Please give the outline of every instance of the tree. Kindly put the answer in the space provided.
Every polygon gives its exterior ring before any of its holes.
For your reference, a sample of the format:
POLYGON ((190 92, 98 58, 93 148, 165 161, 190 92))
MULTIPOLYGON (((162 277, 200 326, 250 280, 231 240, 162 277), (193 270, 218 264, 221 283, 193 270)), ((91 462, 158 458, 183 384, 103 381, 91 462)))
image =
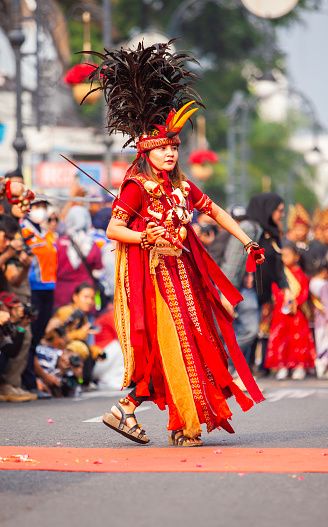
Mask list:
MULTIPOLYGON (((275 20, 264 20, 249 15, 248 11, 240 4, 231 0, 199 0, 191 5, 184 0, 186 8, 179 20, 176 19, 177 9, 184 2, 175 0, 112 0, 113 33, 113 42, 115 46, 127 41, 134 34, 152 28, 168 34, 170 28, 175 26, 177 33, 168 37, 183 36, 177 44, 180 48, 193 50, 202 67, 195 71, 202 77, 196 88, 200 94, 207 108, 204 113, 207 123, 207 137, 211 149, 219 152, 222 160, 226 159, 226 139, 228 123, 225 114, 225 110, 234 92, 238 89, 248 94, 248 78, 244 70, 250 70, 258 74, 274 67, 284 72, 284 59, 276 49, 276 29, 281 26, 287 26, 300 21, 302 14, 311 9, 320 8, 321 1, 300 0, 297 6, 287 15, 275 20)), ((296 154, 288 148, 288 142, 292 130, 281 125, 262 123, 255 112, 251 115, 250 136, 251 156, 247 167, 251 183, 250 191, 261 190, 262 180, 273 172, 272 185, 281 184, 291 168, 292 162, 296 154)), ((214 181, 219 186, 221 199, 226 183, 226 169, 223 162, 212 180, 206 186, 213 188, 214 181)), ((92 49, 102 50, 101 21, 95 21, 92 25, 92 49)), ((81 49, 81 37, 77 36, 78 29, 76 23, 70 22, 72 36, 71 43, 73 52, 81 49)), ((99 111, 89 109, 88 119, 99 119, 99 111)), ((103 0, 87 0, 92 5, 101 6, 103 0)), ((61 0, 61 5, 67 6, 75 2, 61 0)), ((313 197, 313 193, 309 191, 308 195, 313 197)), ((80 60, 77 55, 74 60, 80 60)))

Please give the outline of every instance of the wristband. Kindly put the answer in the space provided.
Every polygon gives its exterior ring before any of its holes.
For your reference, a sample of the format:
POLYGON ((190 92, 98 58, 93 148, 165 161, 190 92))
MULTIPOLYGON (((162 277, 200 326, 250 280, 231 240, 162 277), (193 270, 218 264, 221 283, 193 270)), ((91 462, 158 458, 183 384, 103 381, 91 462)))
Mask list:
POLYGON ((141 248, 144 250, 150 250, 154 245, 154 244, 149 242, 148 239, 147 232, 145 231, 143 231, 141 235, 141 240, 140 245, 141 243, 141 248))
POLYGON ((21 333, 25 333, 25 329, 19 326, 16 326, 17 331, 21 333))
POLYGON ((252 240, 250 241, 245 245, 244 246, 245 251, 246 250, 254 243, 256 242, 253 242, 252 240))

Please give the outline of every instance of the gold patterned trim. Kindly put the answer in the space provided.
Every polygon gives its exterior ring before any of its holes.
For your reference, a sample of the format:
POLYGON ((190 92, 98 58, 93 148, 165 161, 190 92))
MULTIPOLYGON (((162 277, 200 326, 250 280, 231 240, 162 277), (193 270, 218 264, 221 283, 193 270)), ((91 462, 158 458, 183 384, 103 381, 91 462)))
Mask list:
POLYGON ((179 303, 171 277, 166 267, 162 257, 161 256, 159 261, 160 269, 160 273, 163 279, 168 306, 178 334, 181 349, 185 362, 186 369, 188 373, 189 381, 193 395, 195 401, 199 403, 203 411, 206 423, 209 427, 211 420, 208 411, 207 403, 205 401, 199 376, 195 362, 192 349, 186 333, 183 317, 179 303))
POLYGON ((122 387, 128 387, 131 383, 135 367, 133 351, 130 339, 130 313, 128 305, 128 299, 126 290, 127 256, 127 249, 126 244, 121 243, 117 243, 116 254, 116 273, 115 280, 116 282, 114 298, 114 307, 115 323, 124 358, 125 372, 122 387))
POLYGON ((156 148, 160 146, 171 145, 175 145, 180 146, 181 142, 178 135, 175 135, 175 136, 171 138, 165 137, 161 138, 155 137, 149 137, 141 138, 137 143, 137 152, 140 153, 156 148))
POLYGON ((121 220, 127 223, 129 222, 131 216, 125 211, 122 209, 116 206, 112 212, 112 217, 116 219, 121 220))
POLYGON ((212 206, 213 202, 208 196, 204 195, 203 196, 200 202, 200 207, 197 206, 196 208, 197 208, 199 213, 203 213, 207 215, 211 215, 212 213, 212 206))
POLYGON ((164 372, 173 402, 181 418, 184 422, 183 432, 187 437, 194 438, 198 437, 202 431, 189 379, 184 362, 179 339, 176 327, 168 306, 161 295, 155 275, 153 276, 156 298, 156 310, 158 319, 160 322, 157 326, 157 336, 164 372))

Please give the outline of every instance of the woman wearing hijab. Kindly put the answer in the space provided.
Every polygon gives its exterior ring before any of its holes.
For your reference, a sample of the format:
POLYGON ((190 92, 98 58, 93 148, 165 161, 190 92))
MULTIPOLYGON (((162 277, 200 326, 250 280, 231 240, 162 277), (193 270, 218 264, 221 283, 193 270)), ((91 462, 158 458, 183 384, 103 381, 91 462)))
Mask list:
POLYGON ((68 212, 66 218, 66 235, 59 238, 57 242, 58 252, 58 270, 54 304, 55 308, 58 308, 69 303, 76 288, 81 282, 86 282, 94 286, 94 280, 91 275, 92 274, 95 279, 99 278, 103 268, 100 249, 95 242, 89 232, 91 225, 91 217, 89 211, 81 206, 74 206, 68 212))
POLYGON ((281 223, 284 216, 284 203, 282 198, 278 195, 274 193, 263 193, 252 196, 247 209, 247 219, 255 222, 262 228, 262 233, 258 242, 260 246, 265 249, 265 265, 261 266, 262 273, 263 293, 258 296, 259 305, 261 312, 261 319, 259 329, 259 334, 262 341, 262 361, 260 369, 265 372, 264 365, 268 340, 268 336, 270 329, 273 310, 272 291, 272 284, 276 283, 279 288, 284 291, 286 304, 290 295, 288 283, 284 271, 281 256, 281 223))

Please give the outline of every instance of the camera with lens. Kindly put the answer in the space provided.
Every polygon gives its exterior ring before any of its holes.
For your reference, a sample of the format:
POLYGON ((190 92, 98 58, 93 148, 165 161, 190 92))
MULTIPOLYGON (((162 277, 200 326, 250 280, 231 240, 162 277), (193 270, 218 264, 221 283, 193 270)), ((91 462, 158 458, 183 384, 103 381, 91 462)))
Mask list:
POLYGON ((71 369, 67 369, 64 373, 62 377, 61 386, 61 394, 65 397, 72 397, 80 395, 81 391, 81 389, 79 381, 77 377, 71 369))
POLYGON ((69 358, 70 365, 73 367, 78 367, 82 365, 82 360, 80 356, 78 354, 74 353, 70 355, 69 358))
POLYGON ((80 309, 76 309, 65 321, 62 325, 57 328, 55 328, 56 333, 61 337, 65 336, 66 332, 68 326, 72 325, 73 323, 77 323, 75 329, 79 329, 83 324, 84 318, 84 312, 80 309))
POLYGON ((200 224, 199 227, 200 227, 200 231, 202 234, 206 234, 208 237, 212 231, 215 235, 216 234, 218 230, 216 225, 208 224, 200 224))
POLYGON ((29 303, 25 303, 27 304, 23 304, 24 312, 24 316, 26 316, 31 320, 36 320, 39 314, 39 311, 37 307, 29 303))
MULTIPOLYGON (((1 325, 0 326, 0 341, 4 338, 6 337, 12 340, 16 337, 17 333, 17 330, 15 325, 9 320, 8 321, 1 325)), ((0 309, 3 304, 2 300, 1 302, 0 300, 0 309)))
POLYGON ((31 234, 26 237, 22 237, 23 243, 22 251, 24 251, 28 256, 32 256, 33 254, 33 252, 31 248, 27 243, 27 241, 28 241, 34 237, 34 234, 31 234))
POLYGON ((17 330, 15 325, 10 321, 8 320, 6 323, 0 326, 1 337, 8 337, 13 340, 14 340, 17 334, 17 330))

